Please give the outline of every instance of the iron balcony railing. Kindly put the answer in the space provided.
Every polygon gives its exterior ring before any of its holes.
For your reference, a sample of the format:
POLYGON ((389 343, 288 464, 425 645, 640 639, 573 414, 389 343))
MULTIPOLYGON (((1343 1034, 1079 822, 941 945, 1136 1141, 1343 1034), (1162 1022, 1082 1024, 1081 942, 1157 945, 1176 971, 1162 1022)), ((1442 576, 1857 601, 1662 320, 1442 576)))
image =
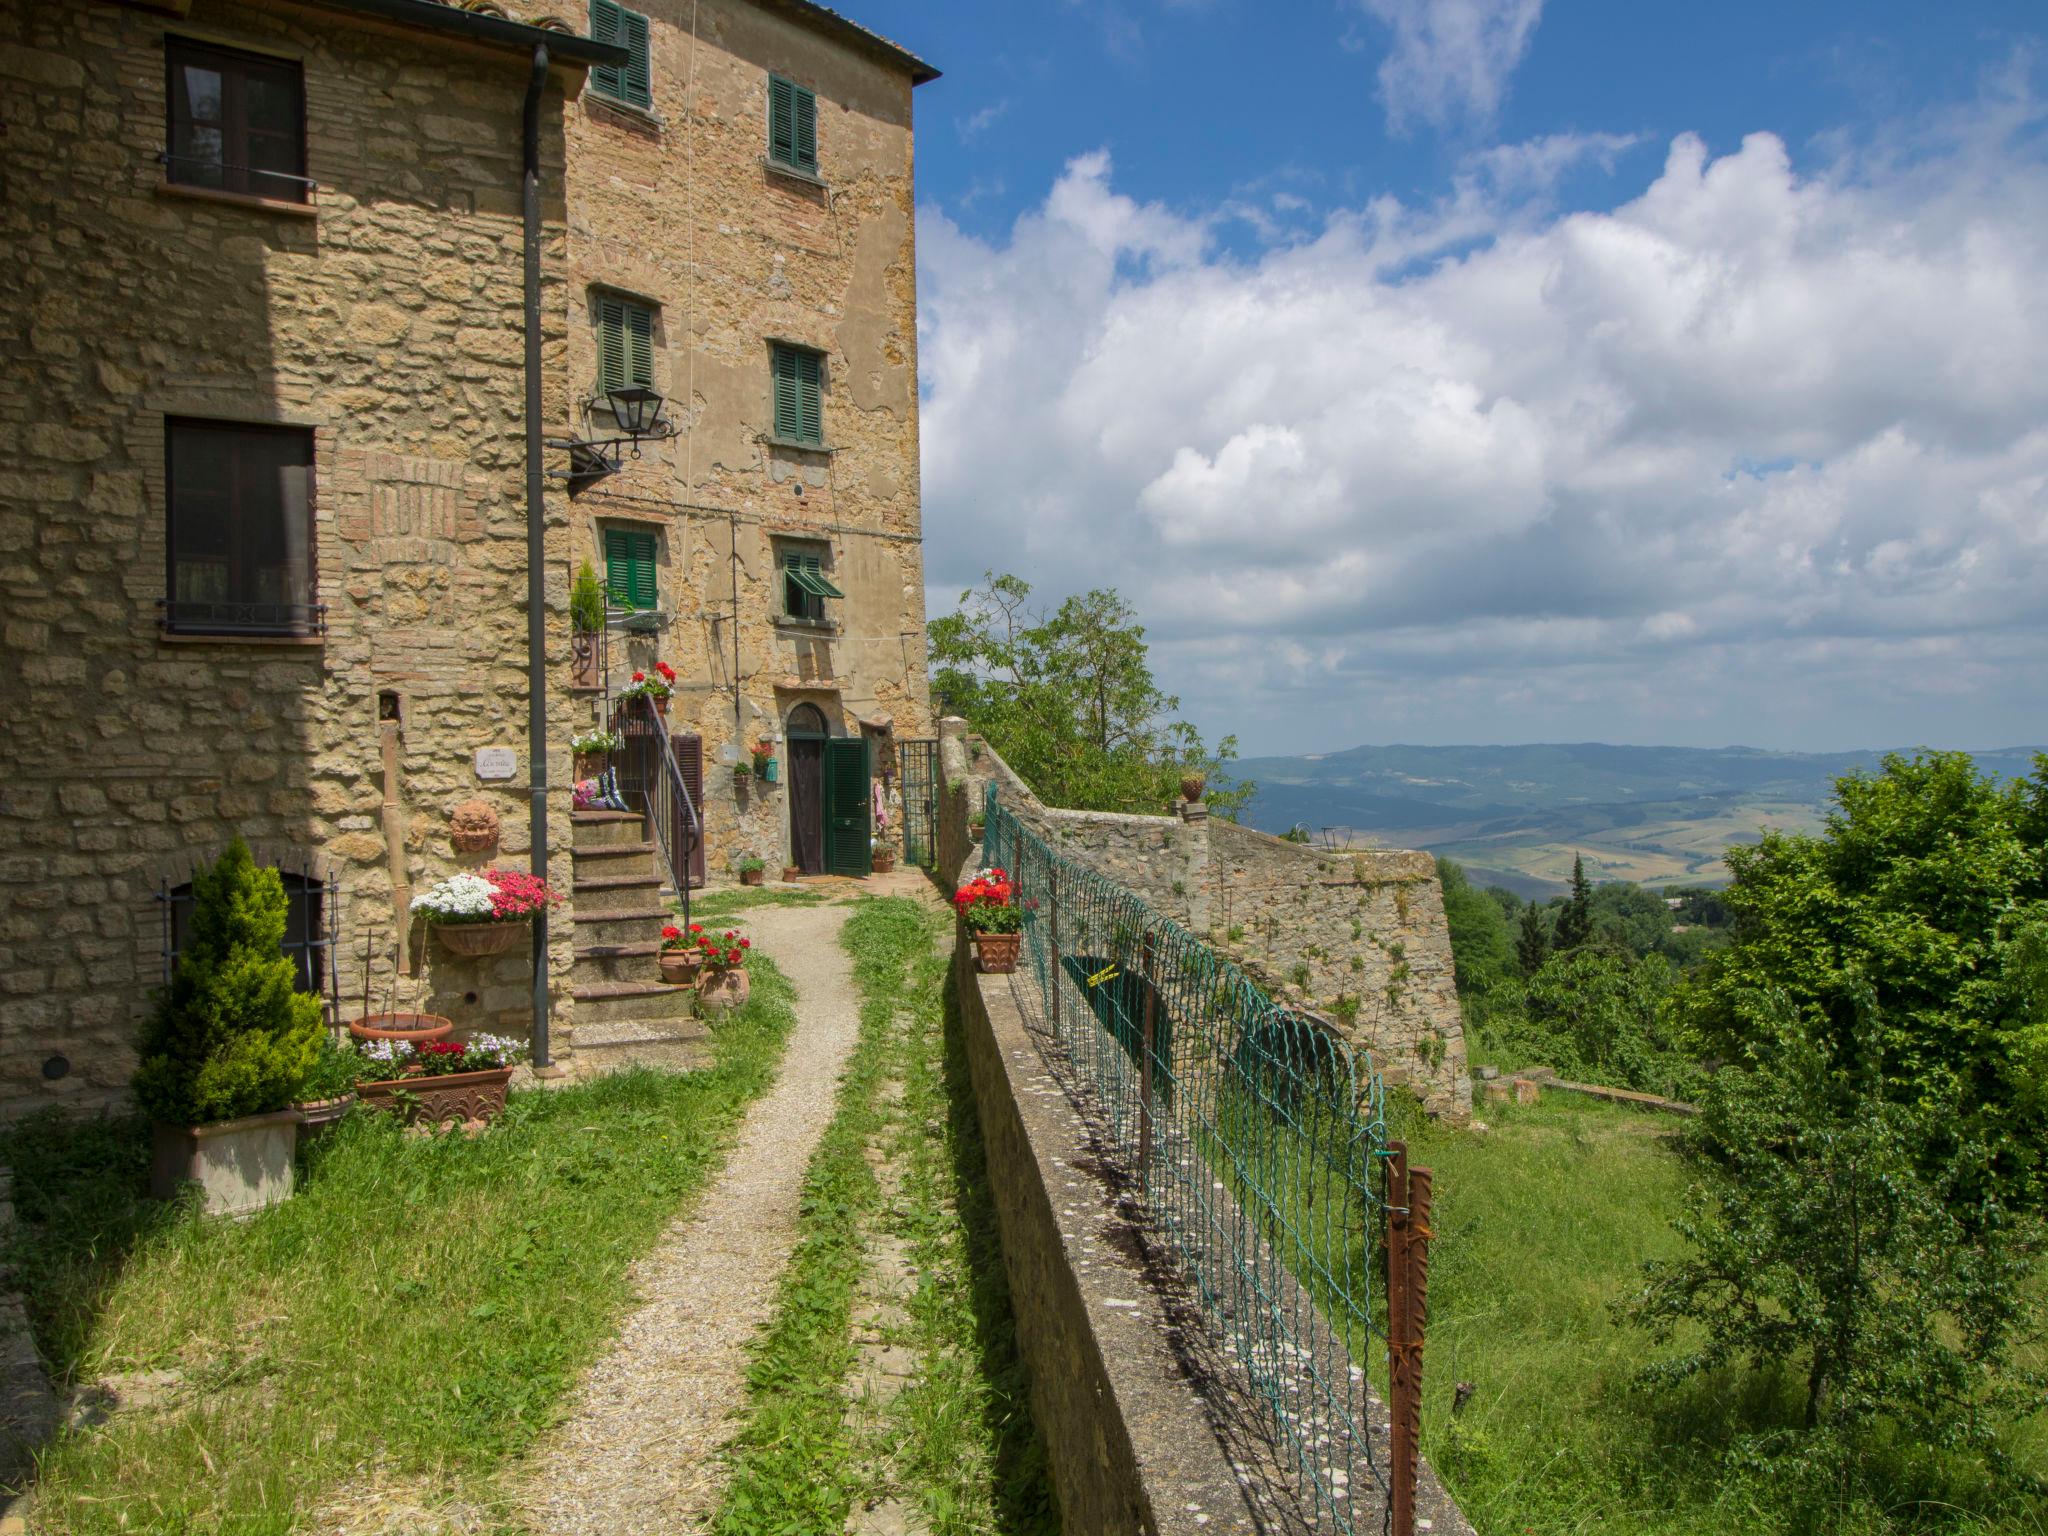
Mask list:
POLYGON ((249 602, 207 602, 159 598, 159 624, 167 634, 234 635, 244 634, 306 636, 325 634, 327 605, 313 604, 249 602))

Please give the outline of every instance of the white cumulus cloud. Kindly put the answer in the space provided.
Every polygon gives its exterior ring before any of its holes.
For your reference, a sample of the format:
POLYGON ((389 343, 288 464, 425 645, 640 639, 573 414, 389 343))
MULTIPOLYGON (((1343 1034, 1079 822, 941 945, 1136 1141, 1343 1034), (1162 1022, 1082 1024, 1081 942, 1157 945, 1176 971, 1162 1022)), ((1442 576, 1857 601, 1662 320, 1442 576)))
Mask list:
POLYGON ((1508 79, 1524 57, 1541 16, 1543 0, 1357 0, 1363 10, 1391 30, 1392 42, 1378 72, 1380 95, 1391 129, 1401 133, 1417 118, 1440 127, 1462 117, 1489 121, 1499 108, 1508 79))

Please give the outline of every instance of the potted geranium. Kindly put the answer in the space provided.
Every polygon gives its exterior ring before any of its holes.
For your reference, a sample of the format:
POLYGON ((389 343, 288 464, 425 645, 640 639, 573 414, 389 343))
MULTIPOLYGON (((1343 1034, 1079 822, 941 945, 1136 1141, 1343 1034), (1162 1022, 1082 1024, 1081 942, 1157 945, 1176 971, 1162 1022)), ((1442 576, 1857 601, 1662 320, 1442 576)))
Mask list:
POLYGON ((778 779, 778 762, 775 746, 772 742, 764 740, 754 744, 751 751, 753 773, 767 783, 775 783, 778 779))
POLYGON ((677 677, 675 670, 665 662, 655 662, 652 674, 637 669, 632 675, 630 682, 619 690, 618 696, 622 701, 644 696, 650 699, 657 714, 666 716, 670 696, 677 677))
POLYGON ((663 926, 659 963, 662 980, 674 985, 696 985, 706 960, 702 925, 692 923, 686 930, 676 925, 663 926))
POLYGON ((879 838, 873 838, 871 842, 871 872, 877 874, 886 874, 892 872, 894 867, 894 851, 892 846, 884 842, 879 838))
POLYGON ((318 1054, 322 1023, 319 997, 295 990, 295 964, 281 952, 289 908, 279 872, 257 867, 245 842, 237 837, 216 862, 195 872, 189 932, 171 976, 142 1030, 133 1087, 137 1101, 155 1122, 151 1192, 168 1199, 186 1182, 198 1182, 208 1212, 243 1214, 280 1202, 292 1193, 298 1120, 290 1108, 318 1054))
POLYGON ((570 744, 574 759, 574 776, 576 780, 596 779, 605 772, 609 755, 620 747, 620 737, 616 732, 605 730, 593 730, 572 736, 570 744))
POLYGON ((356 1101, 355 1084, 358 1079, 361 1059, 353 1045, 339 1040, 332 1031, 323 1031, 316 1057, 290 1106, 298 1120, 298 1145, 305 1146, 329 1130, 356 1101))
POLYGON ((546 881, 525 872, 487 868, 482 871, 453 875, 413 899, 412 910, 427 915, 444 945, 456 954, 475 957, 500 953, 516 947, 529 929, 531 916, 557 903, 561 898, 546 881))
POLYGON ((759 886, 763 884, 764 878, 765 862, 757 855, 749 853, 738 856, 733 865, 743 886, 759 886))
POLYGON ((699 934, 699 944, 704 954, 704 973, 699 992, 700 1007, 714 1012, 737 1008, 746 1002, 750 994, 750 978, 746 968, 751 941, 732 930, 715 937, 699 934))
POLYGON ((357 1047, 361 1060, 357 1091, 365 1108, 401 1114, 408 1124, 488 1123, 504 1111, 509 1080, 514 1065, 528 1053, 522 1041, 479 1033, 465 1042, 444 1039, 418 1042, 370 1041, 357 1047))
POLYGON ((957 890, 953 901, 974 947, 978 971, 1005 975, 1016 970, 1021 941, 1022 911, 1013 899, 1014 887, 1003 869, 985 869, 957 890))

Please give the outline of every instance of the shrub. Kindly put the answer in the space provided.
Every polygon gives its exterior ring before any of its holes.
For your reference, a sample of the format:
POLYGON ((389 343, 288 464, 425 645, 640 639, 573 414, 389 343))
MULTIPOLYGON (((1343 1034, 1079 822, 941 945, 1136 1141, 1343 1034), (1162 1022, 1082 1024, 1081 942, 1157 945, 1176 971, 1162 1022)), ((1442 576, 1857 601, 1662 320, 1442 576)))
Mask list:
POLYGON ((256 866, 245 842, 238 837, 214 864, 195 874, 189 939, 142 1035, 134 1088, 140 1107, 160 1121, 187 1125, 221 1121, 277 1110, 293 1100, 317 1056, 322 1025, 319 999, 294 990, 294 965, 280 950, 287 923, 287 901, 278 871, 256 866))
POLYGON ((606 609, 603 593, 591 563, 587 558, 580 567, 571 590, 570 605, 572 625, 579 633, 594 633, 604 628, 606 609))

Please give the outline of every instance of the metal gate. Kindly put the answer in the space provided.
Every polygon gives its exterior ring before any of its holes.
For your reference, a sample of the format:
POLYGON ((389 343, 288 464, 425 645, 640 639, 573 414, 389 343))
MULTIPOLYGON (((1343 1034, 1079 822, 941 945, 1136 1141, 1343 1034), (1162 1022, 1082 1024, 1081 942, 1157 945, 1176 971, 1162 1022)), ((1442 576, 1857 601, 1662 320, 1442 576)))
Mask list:
POLYGON ((906 863, 916 866, 933 867, 937 859, 937 741, 933 739, 905 739, 897 743, 900 764, 906 863))

